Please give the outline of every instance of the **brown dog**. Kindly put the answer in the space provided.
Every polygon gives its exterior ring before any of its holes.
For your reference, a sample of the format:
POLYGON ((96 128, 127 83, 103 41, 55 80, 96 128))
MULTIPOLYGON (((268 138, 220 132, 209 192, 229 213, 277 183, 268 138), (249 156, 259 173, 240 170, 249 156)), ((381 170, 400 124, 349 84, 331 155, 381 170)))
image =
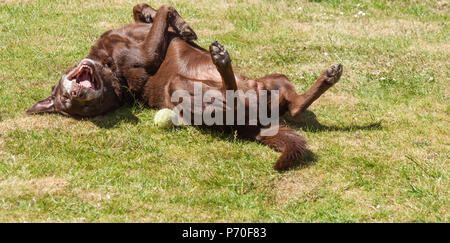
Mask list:
MULTIPOLYGON (((322 73, 312 87, 304 94, 298 95, 286 76, 279 74, 272 74, 255 80, 233 73, 230 57, 224 47, 216 42, 212 43, 209 52, 193 43, 197 37, 194 31, 190 28, 173 7, 164 5, 156 11, 147 4, 138 4, 133 9, 135 23, 118 29, 105 32, 92 47, 87 57, 64 73, 58 83, 53 87, 51 95, 45 99, 34 104, 26 113, 31 114, 55 112, 74 117, 90 117, 106 113, 119 107, 126 102, 131 94, 150 107, 173 109, 179 102, 171 101, 172 93, 181 90, 187 91, 188 99, 194 99, 194 82, 201 83, 203 90, 216 90, 222 93, 227 90, 240 90, 244 92, 251 90, 258 92, 264 90, 279 91, 279 109, 280 115, 288 111, 292 116, 298 116, 312 104, 317 98, 338 81, 342 73, 342 66, 338 64, 330 67, 322 73)), ((278 131, 274 136, 262 136, 261 131, 264 127, 259 122, 255 125, 231 125, 242 138, 257 140, 274 148, 283 153, 273 168, 280 170, 288 168, 304 154, 306 143, 302 137, 289 128, 269 127, 278 131)), ((246 114, 253 108, 247 106, 246 114)))

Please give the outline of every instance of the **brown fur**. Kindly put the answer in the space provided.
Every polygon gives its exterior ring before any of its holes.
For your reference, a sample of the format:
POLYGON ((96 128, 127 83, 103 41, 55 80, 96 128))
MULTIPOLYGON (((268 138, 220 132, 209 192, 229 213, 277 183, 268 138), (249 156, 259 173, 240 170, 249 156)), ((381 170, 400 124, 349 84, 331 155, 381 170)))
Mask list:
MULTIPOLYGON (((194 31, 186 24, 173 7, 164 5, 156 11, 147 4, 138 4, 133 9, 135 23, 118 29, 105 32, 92 47, 86 58, 95 63, 90 66, 94 71, 91 80, 95 87, 102 85, 101 95, 88 95, 93 89, 74 85, 69 92, 64 85, 64 75, 53 89, 50 96, 32 106, 26 113, 33 114, 47 112, 58 112, 65 115, 76 116, 94 116, 114 110, 128 100, 129 92, 151 108, 172 108, 177 104, 170 101, 172 93, 180 89, 188 91, 192 100, 194 82, 201 82, 204 91, 213 89, 222 92, 229 90, 255 91, 268 90, 278 90, 280 94, 279 106, 281 115, 288 111, 293 116, 298 116, 324 92, 340 79, 342 68, 341 64, 332 66, 323 72, 312 87, 304 94, 298 95, 286 76, 281 74, 271 74, 258 79, 250 79, 235 73, 232 68, 230 57, 224 48, 216 42, 211 44, 209 52, 192 42, 197 38, 194 31)), ((274 166, 278 171, 291 167, 296 160, 304 155, 306 147, 306 141, 292 129, 281 127, 275 136, 263 137, 260 133, 263 126, 238 126, 233 126, 241 137, 259 141, 283 153, 274 166)), ((77 82, 83 66, 91 61, 84 61, 68 70, 65 74, 77 77, 77 82)))

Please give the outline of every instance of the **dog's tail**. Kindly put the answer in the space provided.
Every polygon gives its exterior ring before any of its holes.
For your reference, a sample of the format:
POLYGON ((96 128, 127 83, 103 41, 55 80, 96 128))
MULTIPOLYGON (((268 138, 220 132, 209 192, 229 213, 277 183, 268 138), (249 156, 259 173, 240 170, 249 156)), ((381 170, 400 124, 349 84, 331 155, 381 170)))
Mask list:
POLYGON ((297 159, 302 158, 306 151, 306 142, 304 138, 293 130, 287 127, 271 127, 270 129, 278 129, 278 133, 273 136, 261 136, 261 132, 257 135, 256 139, 262 143, 269 146, 282 153, 282 154, 275 163, 274 168, 279 171, 287 169, 292 166, 297 159))

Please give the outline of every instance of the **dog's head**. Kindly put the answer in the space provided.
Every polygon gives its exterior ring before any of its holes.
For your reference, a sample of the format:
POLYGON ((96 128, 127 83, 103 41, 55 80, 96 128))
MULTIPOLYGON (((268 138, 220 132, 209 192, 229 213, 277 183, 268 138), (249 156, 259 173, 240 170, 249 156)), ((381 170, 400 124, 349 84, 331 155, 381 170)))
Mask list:
POLYGON ((27 114, 50 113, 57 112, 68 116, 79 117, 91 117, 105 113, 119 107, 121 103, 120 83, 117 77, 113 61, 104 60, 101 61, 85 58, 76 65, 70 68, 62 76, 57 84, 52 89, 51 95, 35 104, 27 110, 27 114))

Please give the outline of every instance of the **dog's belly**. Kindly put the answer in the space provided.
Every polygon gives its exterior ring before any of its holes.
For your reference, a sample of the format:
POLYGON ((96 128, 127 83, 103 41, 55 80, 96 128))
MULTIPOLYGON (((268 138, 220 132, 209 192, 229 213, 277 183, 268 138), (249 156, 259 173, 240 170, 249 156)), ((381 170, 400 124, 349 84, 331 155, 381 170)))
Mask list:
MULTIPOLYGON (((199 47, 195 47, 178 38, 172 40, 169 46, 164 60, 157 72, 153 76, 149 78, 145 86, 143 97, 145 102, 151 107, 160 108, 173 108, 173 103, 171 99, 172 94, 178 90, 182 90, 187 91, 190 95, 194 95, 194 87, 195 83, 201 83, 203 93, 209 90, 222 90, 222 79, 216 67, 213 63, 209 52, 199 47)), ((236 81, 239 89, 245 92, 249 89, 248 83, 248 79, 235 73, 236 81)))

